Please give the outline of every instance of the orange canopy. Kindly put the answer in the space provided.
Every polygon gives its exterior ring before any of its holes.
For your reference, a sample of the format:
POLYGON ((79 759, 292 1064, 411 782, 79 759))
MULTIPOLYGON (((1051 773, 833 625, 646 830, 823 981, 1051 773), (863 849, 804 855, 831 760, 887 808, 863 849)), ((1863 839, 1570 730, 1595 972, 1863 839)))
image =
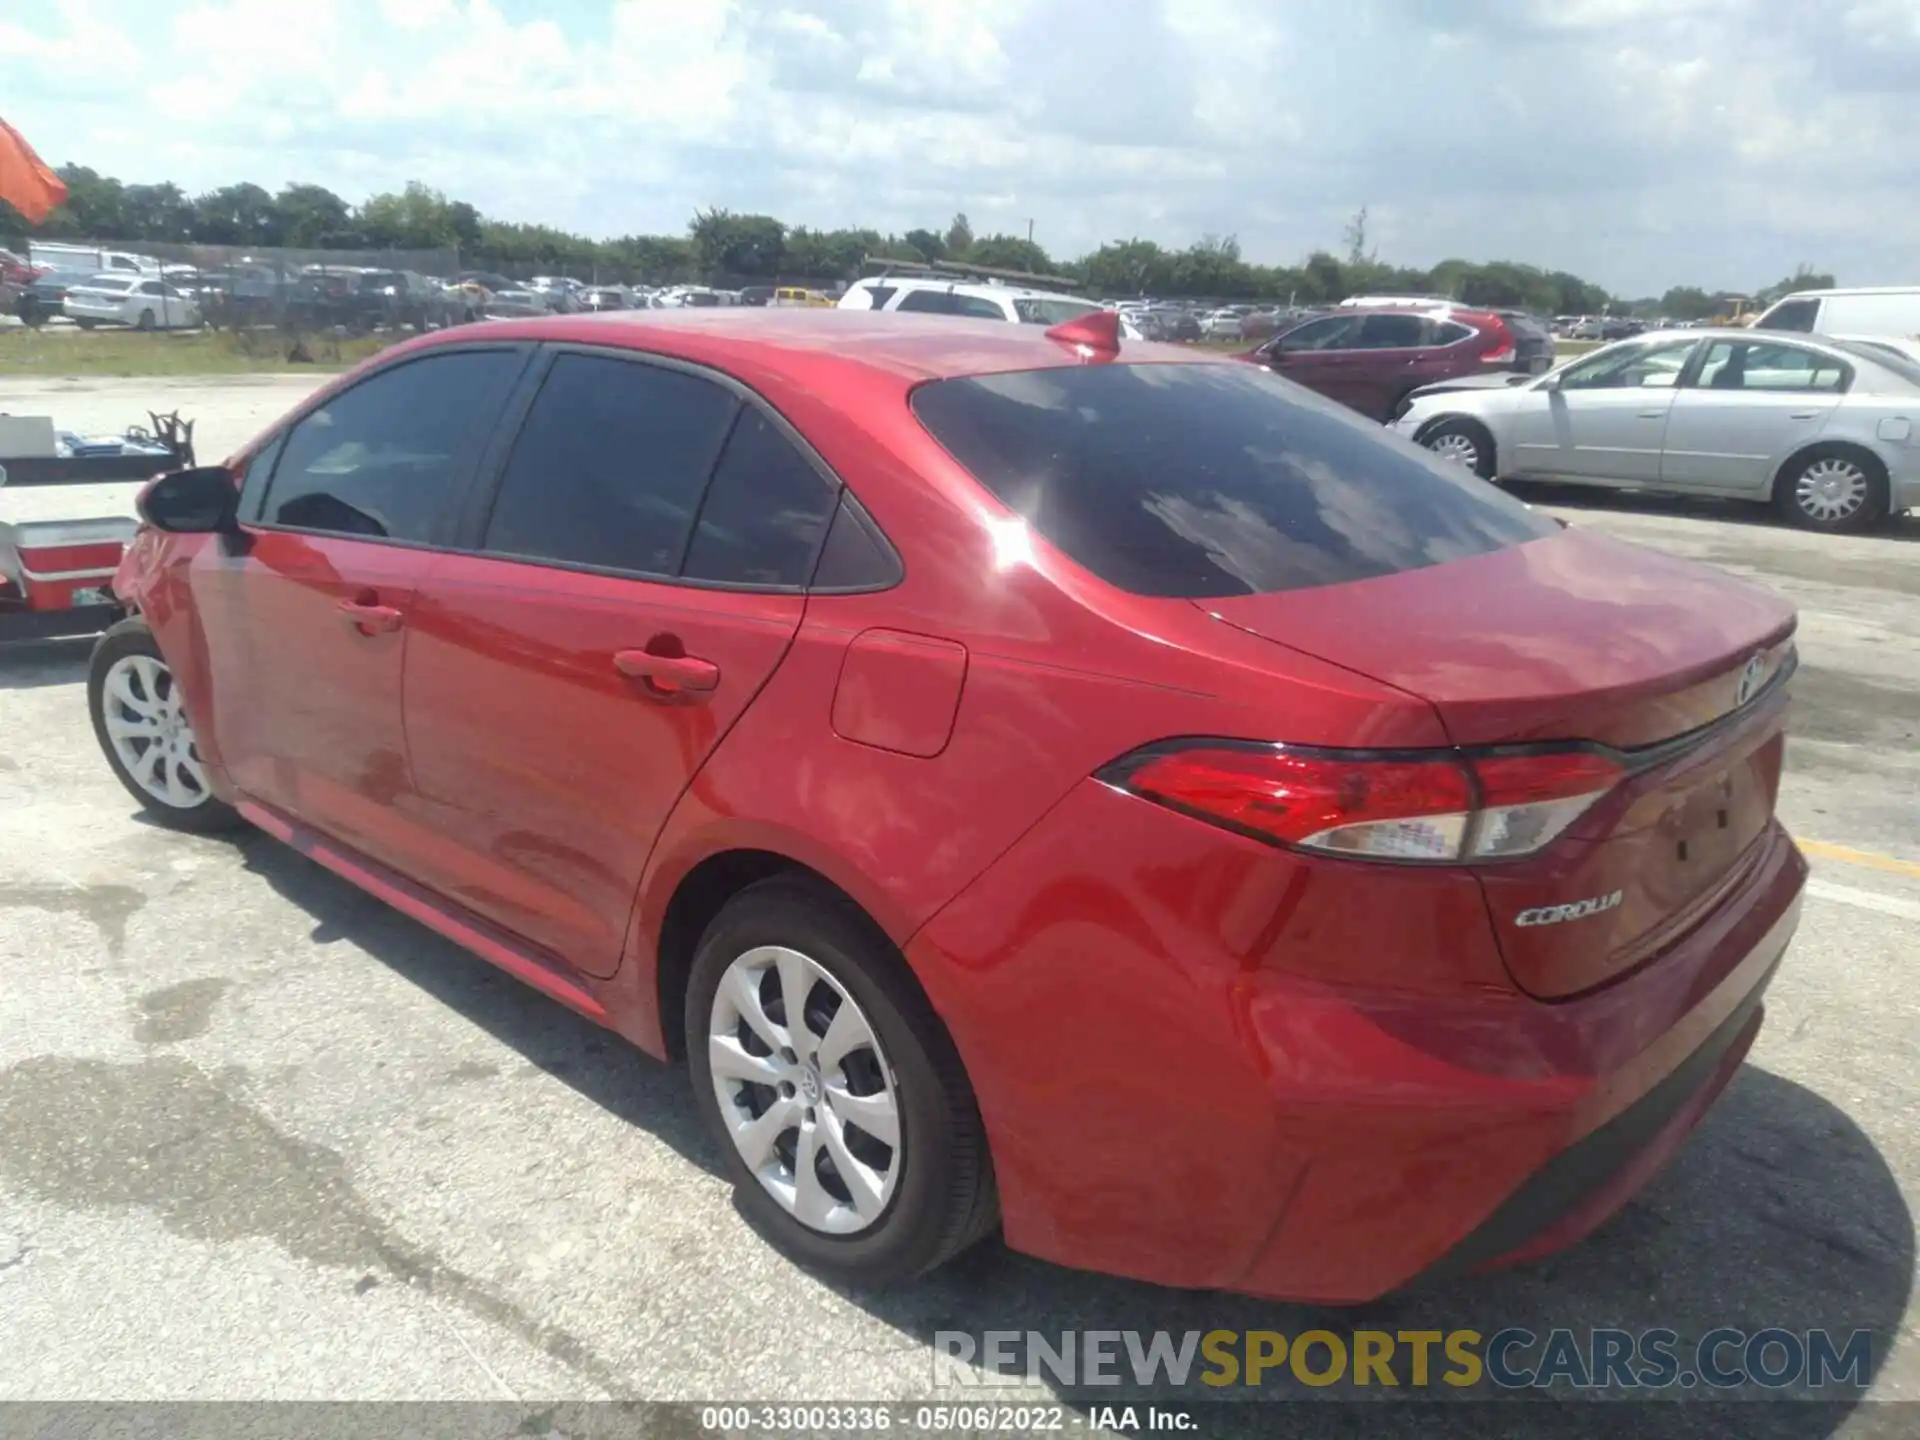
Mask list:
POLYGON ((39 157, 18 131, 0 118, 0 199, 11 203, 30 224, 39 225, 67 196, 67 187, 39 157))

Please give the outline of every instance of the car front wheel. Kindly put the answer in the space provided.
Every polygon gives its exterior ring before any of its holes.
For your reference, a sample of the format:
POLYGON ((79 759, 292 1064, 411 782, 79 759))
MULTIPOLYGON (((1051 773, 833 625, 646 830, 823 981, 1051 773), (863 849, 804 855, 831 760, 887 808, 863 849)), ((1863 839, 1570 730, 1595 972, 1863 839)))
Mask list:
POLYGON ((722 1154, 742 1212, 763 1235, 798 1262, 843 1281, 876 1286, 907 1279, 940 1265, 987 1233, 997 1220, 997 1202, 984 1132, 972 1092, 951 1041, 894 948, 841 899, 793 879, 777 878, 749 887, 726 905, 700 942, 687 987, 686 1030, 697 1105, 722 1154))
POLYGON ((1495 466, 1494 446, 1490 434, 1477 421, 1461 418, 1453 418, 1439 421, 1421 437, 1421 443, 1438 457, 1460 465, 1483 479, 1493 479, 1495 466))
POLYGON ((147 625, 134 617, 110 627, 94 647, 87 691, 95 735, 115 776, 153 818, 167 827, 192 832, 216 831, 238 825, 240 816, 229 806, 214 797, 179 688, 147 625))

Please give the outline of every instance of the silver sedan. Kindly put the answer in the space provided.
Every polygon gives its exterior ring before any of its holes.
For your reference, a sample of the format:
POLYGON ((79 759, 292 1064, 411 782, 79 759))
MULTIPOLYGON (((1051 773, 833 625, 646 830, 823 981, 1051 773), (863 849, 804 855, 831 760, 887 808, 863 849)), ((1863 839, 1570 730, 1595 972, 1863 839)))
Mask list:
POLYGON ((1699 493, 1769 502, 1790 522, 1821 531, 1861 530, 1920 503, 1920 366, 1892 349, 1863 342, 1733 329, 1651 333, 1599 349, 1538 378, 1483 376, 1414 391, 1390 424, 1396 431, 1487 478, 1534 478, 1611 487, 1699 493))

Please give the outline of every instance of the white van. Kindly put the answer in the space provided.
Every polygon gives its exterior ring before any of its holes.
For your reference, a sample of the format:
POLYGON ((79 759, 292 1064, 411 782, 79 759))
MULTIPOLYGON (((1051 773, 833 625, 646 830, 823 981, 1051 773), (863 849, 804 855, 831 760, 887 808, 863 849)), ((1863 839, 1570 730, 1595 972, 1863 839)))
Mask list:
POLYGON ((50 242, 31 242, 28 248, 28 263, 64 275, 94 275, 110 273, 126 275, 160 277, 163 263, 151 257, 74 243, 50 242))
POLYGON ((1754 323, 1754 328, 1831 335, 1920 337, 1920 285, 1803 291, 1788 295, 1766 310, 1754 323))

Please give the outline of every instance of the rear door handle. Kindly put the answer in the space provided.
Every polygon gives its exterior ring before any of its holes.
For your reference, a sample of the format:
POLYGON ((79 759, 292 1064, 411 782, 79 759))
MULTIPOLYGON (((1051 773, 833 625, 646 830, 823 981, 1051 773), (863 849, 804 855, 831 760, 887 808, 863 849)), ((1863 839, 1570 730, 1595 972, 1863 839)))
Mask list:
POLYGON ((395 607, 369 602, 349 600, 339 603, 337 612, 341 621, 364 634, 392 632, 400 628, 403 619, 401 611, 395 607))
POLYGON ((1638 412, 1638 418, 1662 418, 1666 416, 1668 412, 1664 409, 1645 411, 1638 412))
POLYGON ((1788 418, 1794 420, 1810 420, 1818 418, 1820 412, 1816 411, 1803 411, 1799 412, 1790 412, 1788 418))
POLYGON ((720 680, 720 668, 714 662, 697 657, 660 655, 647 650, 630 649, 617 652, 613 657, 616 668, 626 676, 647 680, 650 689, 663 694, 704 694, 714 691, 720 680))

